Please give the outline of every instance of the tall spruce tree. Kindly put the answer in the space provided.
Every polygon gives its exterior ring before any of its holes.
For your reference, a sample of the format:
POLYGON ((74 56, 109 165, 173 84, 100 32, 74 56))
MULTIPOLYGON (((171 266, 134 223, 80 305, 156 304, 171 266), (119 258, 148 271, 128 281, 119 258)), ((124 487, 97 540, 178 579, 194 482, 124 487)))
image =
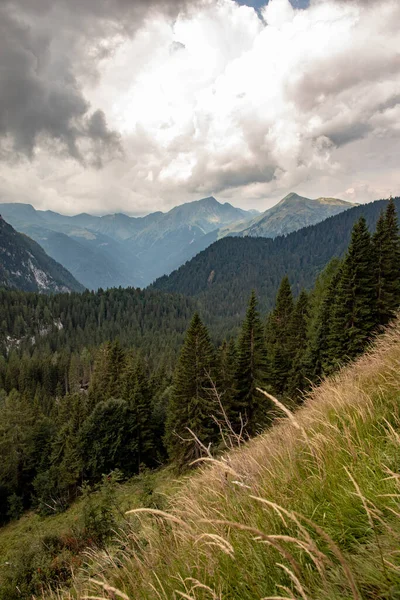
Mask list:
POLYGON ((327 266, 325 271, 322 275, 317 288, 318 294, 317 298, 313 297, 310 314, 310 319, 307 330, 307 345, 303 358, 304 388, 306 389, 318 381, 332 370, 332 358, 329 345, 331 330, 332 314, 335 301, 337 287, 340 280, 341 270, 341 263, 336 259, 327 266))
POLYGON ((122 397, 127 403, 132 413, 135 425, 132 433, 136 440, 137 470, 140 471, 141 465, 150 466, 154 464, 156 453, 155 429, 153 419, 153 395, 145 362, 141 356, 137 357, 131 356, 127 359, 125 369, 122 378, 122 397))
POLYGON ((376 283, 376 297, 377 323, 382 326, 386 326, 395 315, 400 303, 400 244, 399 231, 395 206, 391 198, 384 214, 382 212, 377 223, 376 231, 372 239, 373 243, 374 261, 374 272, 376 283))
POLYGON ((270 422, 270 404, 263 395, 256 391, 256 387, 266 389, 267 368, 266 351, 261 320, 257 311, 257 300, 254 290, 250 298, 245 319, 243 323, 237 349, 237 367, 235 381, 236 392, 232 412, 234 417, 233 424, 237 426, 240 422, 240 414, 246 422, 246 429, 249 435, 254 435, 270 422))
POLYGON ((365 348, 366 344, 371 338, 376 325, 376 289, 373 264, 373 258, 371 238, 365 219, 361 217, 359 221, 354 225, 350 244, 341 271, 336 293, 331 322, 331 329, 329 343, 329 353, 332 361, 342 361, 348 358, 353 358, 360 354, 365 348))
POLYGON ((93 375, 89 391, 89 397, 91 410, 99 402, 114 398, 122 397, 122 390, 121 379, 125 363, 125 353, 117 339, 113 342, 107 342, 101 346, 97 354, 93 375))
POLYGON ((282 281, 277 295, 275 307, 268 319, 266 329, 266 338, 268 358, 268 379, 273 392, 279 396, 285 393, 290 373, 292 368, 293 354, 292 331, 291 325, 293 316, 294 304, 292 293, 288 277, 286 276, 282 281))
POLYGON ((191 430, 206 447, 217 440, 217 429, 213 419, 218 409, 210 391, 211 386, 209 378, 214 376, 215 352, 207 329, 202 322, 197 312, 193 317, 185 338, 174 377, 173 389, 167 411, 166 432, 165 439, 170 459, 180 468, 183 468, 201 456, 201 449, 191 435, 191 430))
POLYGON ((286 393, 293 398, 298 397, 300 392, 306 387, 306 373, 304 363, 304 356, 307 343, 307 333, 309 310, 309 296, 303 289, 295 304, 290 322, 289 329, 288 349, 291 356, 291 368, 286 385, 286 393))
POLYGON ((236 392, 235 388, 237 365, 237 350, 235 340, 233 338, 228 342, 224 341, 219 350, 218 363, 218 387, 220 391, 222 403, 227 416, 230 421, 235 421, 237 414, 235 414, 235 398, 236 392))

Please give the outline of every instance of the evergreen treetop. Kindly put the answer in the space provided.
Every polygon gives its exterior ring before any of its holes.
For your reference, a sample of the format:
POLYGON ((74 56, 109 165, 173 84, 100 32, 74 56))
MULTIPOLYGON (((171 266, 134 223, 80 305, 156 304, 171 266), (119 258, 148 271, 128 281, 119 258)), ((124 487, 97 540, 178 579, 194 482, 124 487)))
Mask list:
POLYGON ((294 306, 294 302, 290 284, 287 275, 282 280, 277 295, 275 307, 268 319, 266 329, 266 338, 268 358, 268 380, 273 392, 278 395, 282 395, 285 391, 289 374, 291 370, 294 357, 292 333, 293 333, 292 322, 294 306))
POLYGON ((376 300, 377 320, 378 324, 384 326, 393 318, 400 304, 400 245, 399 230, 397 221, 396 210, 393 200, 390 198, 386 211, 381 213, 377 223, 376 231, 372 239, 373 243, 374 263, 374 272, 376 288, 376 300))
POLYGON ((341 271, 334 303, 330 341, 331 357, 333 361, 356 357, 363 349, 370 338, 376 326, 376 311, 375 288, 371 236, 363 216, 353 227, 351 241, 341 271))
POLYGON ((253 435, 269 422, 268 407, 264 397, 255 388, 265 388, 267 384, 267 357, 264 339, 262 323, 257 310, 257 299, 254 291, 252 291, 249 301, 246 315, 238 341, 237 354, 236 389, 234 412, 235 410, 237 418, 241 415, 247 422, 246 428, 249 435, 253 435))
POLYGON ((167 413, 166 430, 166 441, 169 455, 176 465, 182 468, 201 456, 201 449, 194 439, 192 433, 207 447, 216 441, 216 427, 212 418, 217 409, 215 402, 210 392, 211 385, 210 378, 214 377, 215 361, 215 352, 207 329, 202 322, 198 313, 195 313, 188 329, 178 362, 174 377, 173 388, 167 413))

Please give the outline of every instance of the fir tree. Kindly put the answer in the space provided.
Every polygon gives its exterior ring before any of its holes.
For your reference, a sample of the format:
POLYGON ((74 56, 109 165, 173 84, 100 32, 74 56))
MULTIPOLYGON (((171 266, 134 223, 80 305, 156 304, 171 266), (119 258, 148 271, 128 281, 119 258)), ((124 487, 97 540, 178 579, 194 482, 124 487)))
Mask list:
POLYGON ((218 382, 218 386, 221 392, 221 399, 224 409, 229 420, 234 420, 238 416, 234 414, 235 388, 235 380, 237 369, 237 352, 235 340, 232 339, 228 342, 224 341, 219 351, 218 371, 219 377, 218 382))
POLYGON ((391 198, 385 213, 381 213, 377 223, 376 231, 373 237, 374 267, 374 273, 376 281, 376 297, 377 323, 382 326, 387 325, 391 319, 393 319, 400 303, 400 248, 399 233, 395 205, 391 198))
POLYGON ((122 384, 121 380, 123 369, 125 365, 125 354, 118 340, 111 342, 106 342, 99 350, 95 364, 93 376, 89 392, 90 404, 93 408, 99 401, 105 401, 111 398, 120 398, 122 395, 122 384))
POLYGON ((302 368, 304 375, 303 381, 305 390, 312 383, 318 382, 320 378, 332 371, 332 357, 330 351, 329 342, 331 334, 332 313, 338 284, 340 280, 341 272, 341 263, 335 259, 335 262, 330 263, 323 274, 323 278, 318 289, 319 293, 318 298, 314 298, 311 309, 311 316, 307 330, 307 344, 302 363, 302 368))
POLYGON ((196 442, 190 435, 191 430, 203 444, 207 447, 216 440, 216 427, 212 418, 216 413, 217 408, 213 399, 210 394, 210 377, 214 375, 215 352, 208 333, 197 312, 193 317, 185 338, 174 377, 173 388, 167 413, 166 432, 165 438, 169 455, 178 467, 182 468, 201 456, 201 451, 196 442))
POLYGON ((264 341, 262 324, 257 309, 257 300, 254 290, 250 298, 245 319, 243 323, 237 350, 237 366, 235 382, 236 391, 234 405, 231 411, 236 414, 235 426, 239 424, 239 415, 246 421, 246 429, 249 435, 254 435, 269 422, 269 404, 263 395, 256 391, 257 388, 265 389, 267 371, 266 350, 264 341))
POLYGON ((376 288, 373 267, 373 261, 371 237, 365 220, 362 216, 353 228, 351 242, 342 267, 333 310, 329 343, 329 351, 330 357, 333 362, 347 358, 354 358, 364 350, 366 343, 370 340, 376 325, 376 288))
POLYGON ((306 384, 306 374, 303 361, 307 340, 308 315, 309 309, 309 301, 308 294, 303 290, 300 294, 295 304, 289 326, 288 350, 291 356, 292 362, 288 380, 286 384, 286 392, 292 397, 298 396, 299 392, 305 388, 306 384))
POLYGON ((285 276, 282 281, 277 295, 275 307, 268 319, 266 328, 266 332, 268 359, 268 379, 274 393, 278 395, 282 395, 286 389, 290 372, 292 367, 292 362, 294 357, 291 326, 294 307, 294 302, 288 277, 285 276))
POLYGON ((108 360, 108 371, 107 375, 108 379, 106 390, 106 398, 116 398, 121 397, 121 377, 125 362, 125 354, 118 339, 110 345, 108 360))
POLYGON ((154 463, 155 453, 155 445, 153 417, 153 396, 149 381, 146 365, 144 361, 141 357, 134 359, 132 356, 127 362, 123 378, 123 398, 127 403, 132 412, 135 423, 133 434, 136 439, 137 457, 137 470, 139 471, 142 463, 149 467, 154 463))

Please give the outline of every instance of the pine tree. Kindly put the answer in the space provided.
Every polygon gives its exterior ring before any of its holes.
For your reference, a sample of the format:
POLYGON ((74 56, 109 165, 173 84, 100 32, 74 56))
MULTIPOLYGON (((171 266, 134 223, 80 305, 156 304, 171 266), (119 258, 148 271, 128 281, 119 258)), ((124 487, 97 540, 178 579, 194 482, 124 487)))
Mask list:
POLYGON ((137 442, 137 470, 139 471, 142 463, 149 467, 154 463, 156 446, 154 434, 153 415, 153 396, 149 381, 146 365, 143 359, 139 357, 136 359, 132 357, 128 359, 123 378, 123 390, 122 397, 127 403, 132 413, 134 419, 135 425, 133 433, 137 442))
POLYGON ((379 325, 384 326, 388 324, 391 319, 393 319, 400 303, 400 243, 398 226, 395 205, 391 198, 385 212, 381 214, 377 223, 376 231, 373 237, 374 267, 374 273, 376 281, 376 299, 377 321, 379 325))
POLYGON ((201 456, 201 451, 196 442, 192 437, 189 430, 191 430, 204 445, 208 446, 216 441, 216 427, 212 417, 216 414, 217 408, 210 392, 210 377, 214 376, 215 353, 207 329, 202 322, 197 312, 193 317, 185 338, 174 377, 173 388, 167 413, 166 432, 165 438, 169 455, 178 467, 183 468, 201 456))
POLYGON ((294 303, 290 285, 287 275, 282 281, 277 295, 275 307, 268 319, 266 329, 267 348, 268 358, 268 379, 274 393, 278 395, 284 394, 287 386, 290 370, 291 372, 293 357, 293 345, 291 337, 291 325, 294 307, 294 303))
POLYGON ((118 339, 111 344, 109 353, 108 364, 108 383, 106 391, 107 398, 116 398, 121 397, 121 380, 123 369, 125 365, 125 354, 118 339))
POLYGON ((108 342, 102 345, 98 352, 95 364, 93 376, 89 392, 90 404, 93 408, 98 402, 107 400, 111 398, 120 398, 122 395, 122 385, 121 381, 123 370, 125 366, 125 354, 118 340, 112 342, 108 342))
POLYGON ((324 281, 319 289, 320 298, 315 299, 311 307, 311 318, 307 330, 307 346, 304 355, 302 368, 304 372, 304 378, 305 388, 309 387, 311 383, 317 383, 321 377, 331 372, 332 368, 332 358, 330 353, 329 342, 331 334, 332 315, 335 299, 337 287, 340 280, 341 272, 341 262, 336 261, 329 264, 323 276, 324 281))
POLYGON ((245 319, 243 323, 237 350, 237 367, 235 381, 236 392, 232 412, 236 414, 236 418, 233 424, 237 426, 240 422, 239 415, 246 421, 246 430, 249 435, 254 435, 269 422, 269 410, 270 406, 263 395, 257 392, 257 388, 265 389, 267 370, 266 350, 264 340, 262 324, 257 309, 257 299, 253 290, 250 298, 245 319))
POLYGON ((362 216, 353 228, 351 241, 341 271, 340 278, 337 288, 331 323, 331 332, 329 342, 329 352, 331 361, 344 360, 348 358, 354 358, 364 350, 366 343, 370 340, 376 325, 376 288, 374 275, 371 237, 365 220, 362 216))
POLYGON ((235 388, 235 380, 237 368, 237 352, 235 340, 232 339, 228 342, 224 341, 219 351, 218 364, 218 375, 219 373, 218 385, 221 395, 221 399, 224 409, 229 420, 234 420, 238 416, 234 414, 235 388))
POLYGON ((304 356, 307 343, 307 333, 308 321, 309 301, 308 294, 303 290, 300 294, 295 304, 289 326, 288 348, 291 356, 291 368, 286 386, 286 393, 292 397, 296 397, 306 386, 306 375, 304 365, 304 356))

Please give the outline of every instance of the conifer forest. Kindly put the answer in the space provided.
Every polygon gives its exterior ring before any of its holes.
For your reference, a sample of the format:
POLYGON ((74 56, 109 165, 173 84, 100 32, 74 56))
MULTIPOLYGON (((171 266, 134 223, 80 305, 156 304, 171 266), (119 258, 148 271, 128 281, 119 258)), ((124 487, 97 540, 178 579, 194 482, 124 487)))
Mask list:
POLYGON ((124 480, 146 470, 170 464, 179 472, 188 472, 207 451, 216 456, 225 448, 224 440, 238 438, 243 442, 269 427, 276 413, 268 393, 292 409, 303 402, 304 392, 361 354, 394 317, 400 304, 400 239, 395 204, 391 199, 381 213, 375 229, 370 231, 362 215, 354 224, 346 254, 332 259, 318 275, 313 286, 294 295, 288 276, 282 278, 272 310, 266 313, 259 310, 259 300, 254 290, 247 289, 247 309, 240 325, 215 336, 211 326, 212 316, 192 298, 156 290, 114 289, 106 291, 50 295, 0 290, 0 457, 0 521, 4 524, 31 508, 44 515, 62 512, 81 494, 84 484, 97 485, 105 474, 117 471, 124 480))

